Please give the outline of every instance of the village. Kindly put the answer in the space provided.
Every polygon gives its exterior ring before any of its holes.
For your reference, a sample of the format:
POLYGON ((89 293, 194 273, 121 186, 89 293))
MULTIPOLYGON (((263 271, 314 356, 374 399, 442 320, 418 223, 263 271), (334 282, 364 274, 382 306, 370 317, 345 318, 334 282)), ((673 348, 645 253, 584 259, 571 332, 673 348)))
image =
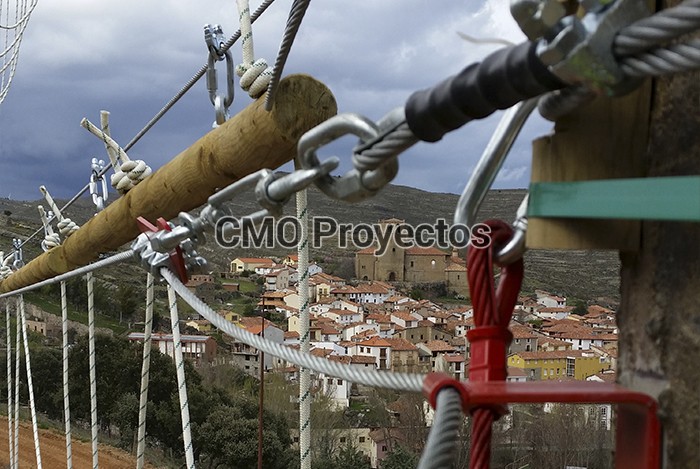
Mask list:
MULTIPOLYGON (((443 282, 455 298, 468 298, 465 261, 454 252, 449 254, 434 248, 394 248, 381 257, 374 256, 371 248, 355 253, 355 279, 346 279, 325 273, 322 266, 314 262, 309 266, 310 329, 311 355, 382 373, 389 371, 415 373, 444 372, 459 380, 467 379, 470 360, 470 347, 465 334, 474 327, 473 309, 466 301, 441 303, 428 299, 413 298, 404 286, 443 282)), ((535 290, 532 295, 520 295, 510 326, 513 338, 508 351, 508 381, 558 381, 579 380, 615 382, 618 333, 614 309, 600 304, 570 305, 566 298, 543 290, 535 290)), ((222 317, 247 331, 291 348, 299 348, 300 333, 297 255, 290 254, 283 258, 233 258, 228 271, 191 277, 188 287, 203 300, 212 303, 216 289, 237 292, 240 280, 255 280, 260 289, 257 304, 251 314, 244 315, 223 303, 217 310, 222 317)), ((180 319, 188 333, 181 336, 184 355, 198 365, 233 366, 256 378, 264 374, 282 376, 287 383, 298 383, 299 368, 270 355, 261 356, 257 349, 229 338, 223 346, 213 337, 216 331, 210 322, 195 315, 180 319)), ((349 439, 377 468, 395 442, 403 438, 398 422, 396 428, 349 428, 341 440, 349 439)), ((366 398, 364 387, 316 372, 311 377, 316 394, 326 397, 335 411, 344 411, 366 398)), ((162 353, 174 356, 172 334, 154 333, 153 340, 162 353)), ((594 409, 601 428, 611 430, 611 405, 599 405, 594 409)), ((133 332, 128 336, 131 341, 143 341, 143 333, 133 332)), ((425 406, 425 423, 430 427, 431 411, 425 406)))

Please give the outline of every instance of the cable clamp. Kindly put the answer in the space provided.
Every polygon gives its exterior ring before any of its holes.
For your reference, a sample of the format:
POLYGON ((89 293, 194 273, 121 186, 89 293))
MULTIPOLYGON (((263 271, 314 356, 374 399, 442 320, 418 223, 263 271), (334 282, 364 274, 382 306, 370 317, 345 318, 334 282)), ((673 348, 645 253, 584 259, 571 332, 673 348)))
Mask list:
MULTIPOLYGON (((634 89, 641 83, 641 79, 632 79, 624 74, 613 51, 614 37, 625 27, 651 14, 644 2, 637 0, 579 0, 581 7, 586 11, 581 19, 575 15, 564 16, 546 31, 538 41, 536 52, 541 61, 549 67, 550 71, 569 84, 581 84, 598 93, 611 96, 626 94, 634 89)), ((533 34, 538 28, 530 28, 524 16, 518 21, 525 34, 533 34)), ((524 4, 541 3, 551 4, 554 0, 545 0, 538 2, 526 1, 517 3, 524 4)))

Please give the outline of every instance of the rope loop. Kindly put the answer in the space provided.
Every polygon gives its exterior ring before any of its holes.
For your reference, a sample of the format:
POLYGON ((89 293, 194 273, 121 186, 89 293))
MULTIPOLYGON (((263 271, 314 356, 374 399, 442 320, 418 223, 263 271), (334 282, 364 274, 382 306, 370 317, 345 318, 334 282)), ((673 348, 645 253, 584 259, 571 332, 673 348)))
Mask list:
MULTIPOLYGON (((499 220, 488 220, 474 229, 467 259, 467 274, 470 292, 474 308, 475 328, 470 331, 467 336, 471 344, 471 358, 469 372, 469 381, 490 381, 505 380, 507 374, 506 361, 506 349, 512 337, 508 328, 521 286, 524 270, 522 258, 501 267, 500 281, 497 288, 494 287, 494 272, 493 267, 498 251, 513 237, 513 228, 508 224, 499 220)), ((470 469, 485 469, 489 468, 492 424, 506 409, 489 407, 477 407, 472 410, 472 429, 470 469)))
POLYGON ((265 59, 261 58, 251 63, 245 64, 242 63, 236 66, 236 73, 240 78, 240 85, 242 89, 248 93, 251 98, 257 99, 266 91, 272 76, 272 67, 269 67, 265 59))

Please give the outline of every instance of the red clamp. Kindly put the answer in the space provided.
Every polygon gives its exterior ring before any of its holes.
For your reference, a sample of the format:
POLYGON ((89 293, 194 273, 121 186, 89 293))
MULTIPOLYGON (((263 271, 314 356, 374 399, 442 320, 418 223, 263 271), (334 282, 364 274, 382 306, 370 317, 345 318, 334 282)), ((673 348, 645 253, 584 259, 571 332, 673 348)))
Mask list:
MULTIPOLYGON (((170 261, 171 267, 182 283, 185 284, 189 281, 183 255, 182 250, 179 246, 177 246, 168 253, 170 261)), ((143 217, 138 217, 136 221, 140 231, 146 235, 150 239, 156 233, 160 231, 171 231, 171 228, 168 222, 162 217, 157 219, 156 222, 157 226, 153 224, 143 217)))

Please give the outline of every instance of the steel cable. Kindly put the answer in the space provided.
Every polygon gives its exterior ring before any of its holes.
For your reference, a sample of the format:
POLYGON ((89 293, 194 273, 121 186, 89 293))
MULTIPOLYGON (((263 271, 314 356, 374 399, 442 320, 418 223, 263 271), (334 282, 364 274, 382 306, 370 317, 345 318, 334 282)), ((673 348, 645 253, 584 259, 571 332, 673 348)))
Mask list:
POLYGON ((285 30, 275 62, 268 87, 264 110, 271 111, 278 85, 280 81, 283 69, 285 65, 295 38, 310 3, 310 0, 294 0, 290 11, 285 30))
POLYGON ((700 68, 700 40, 694 39, 685 43, 675 44, 663 48, 659 48, 631 57, 627 57, 622 60, 621 67, 625 74, 632 77, 638 77, 659 76, 693 70, 700 68))
POLYGON ((134 259, 134 253, 129 250, 114 255, 107 258, 79 268, 46 280, 15 290, 0 295, 0 299, 11 296, 35 290, 44 286, 53 284, 81 275, 91 272, 98 269, 134 259))
POLYGON ((654 48, 683 35, 697 30, 700 25, 700 0, 688 0, 674 7, 668 8, 636 22, 622 29, 614 39, 614 53, 619 57, 631 56, 654 48))
POLYGON ((435 413, 432 426, 417 469, 450 469, 454 461, 458 433, 463 418, 461 396, 456 389, 447 387, 437 394, 435 413))

